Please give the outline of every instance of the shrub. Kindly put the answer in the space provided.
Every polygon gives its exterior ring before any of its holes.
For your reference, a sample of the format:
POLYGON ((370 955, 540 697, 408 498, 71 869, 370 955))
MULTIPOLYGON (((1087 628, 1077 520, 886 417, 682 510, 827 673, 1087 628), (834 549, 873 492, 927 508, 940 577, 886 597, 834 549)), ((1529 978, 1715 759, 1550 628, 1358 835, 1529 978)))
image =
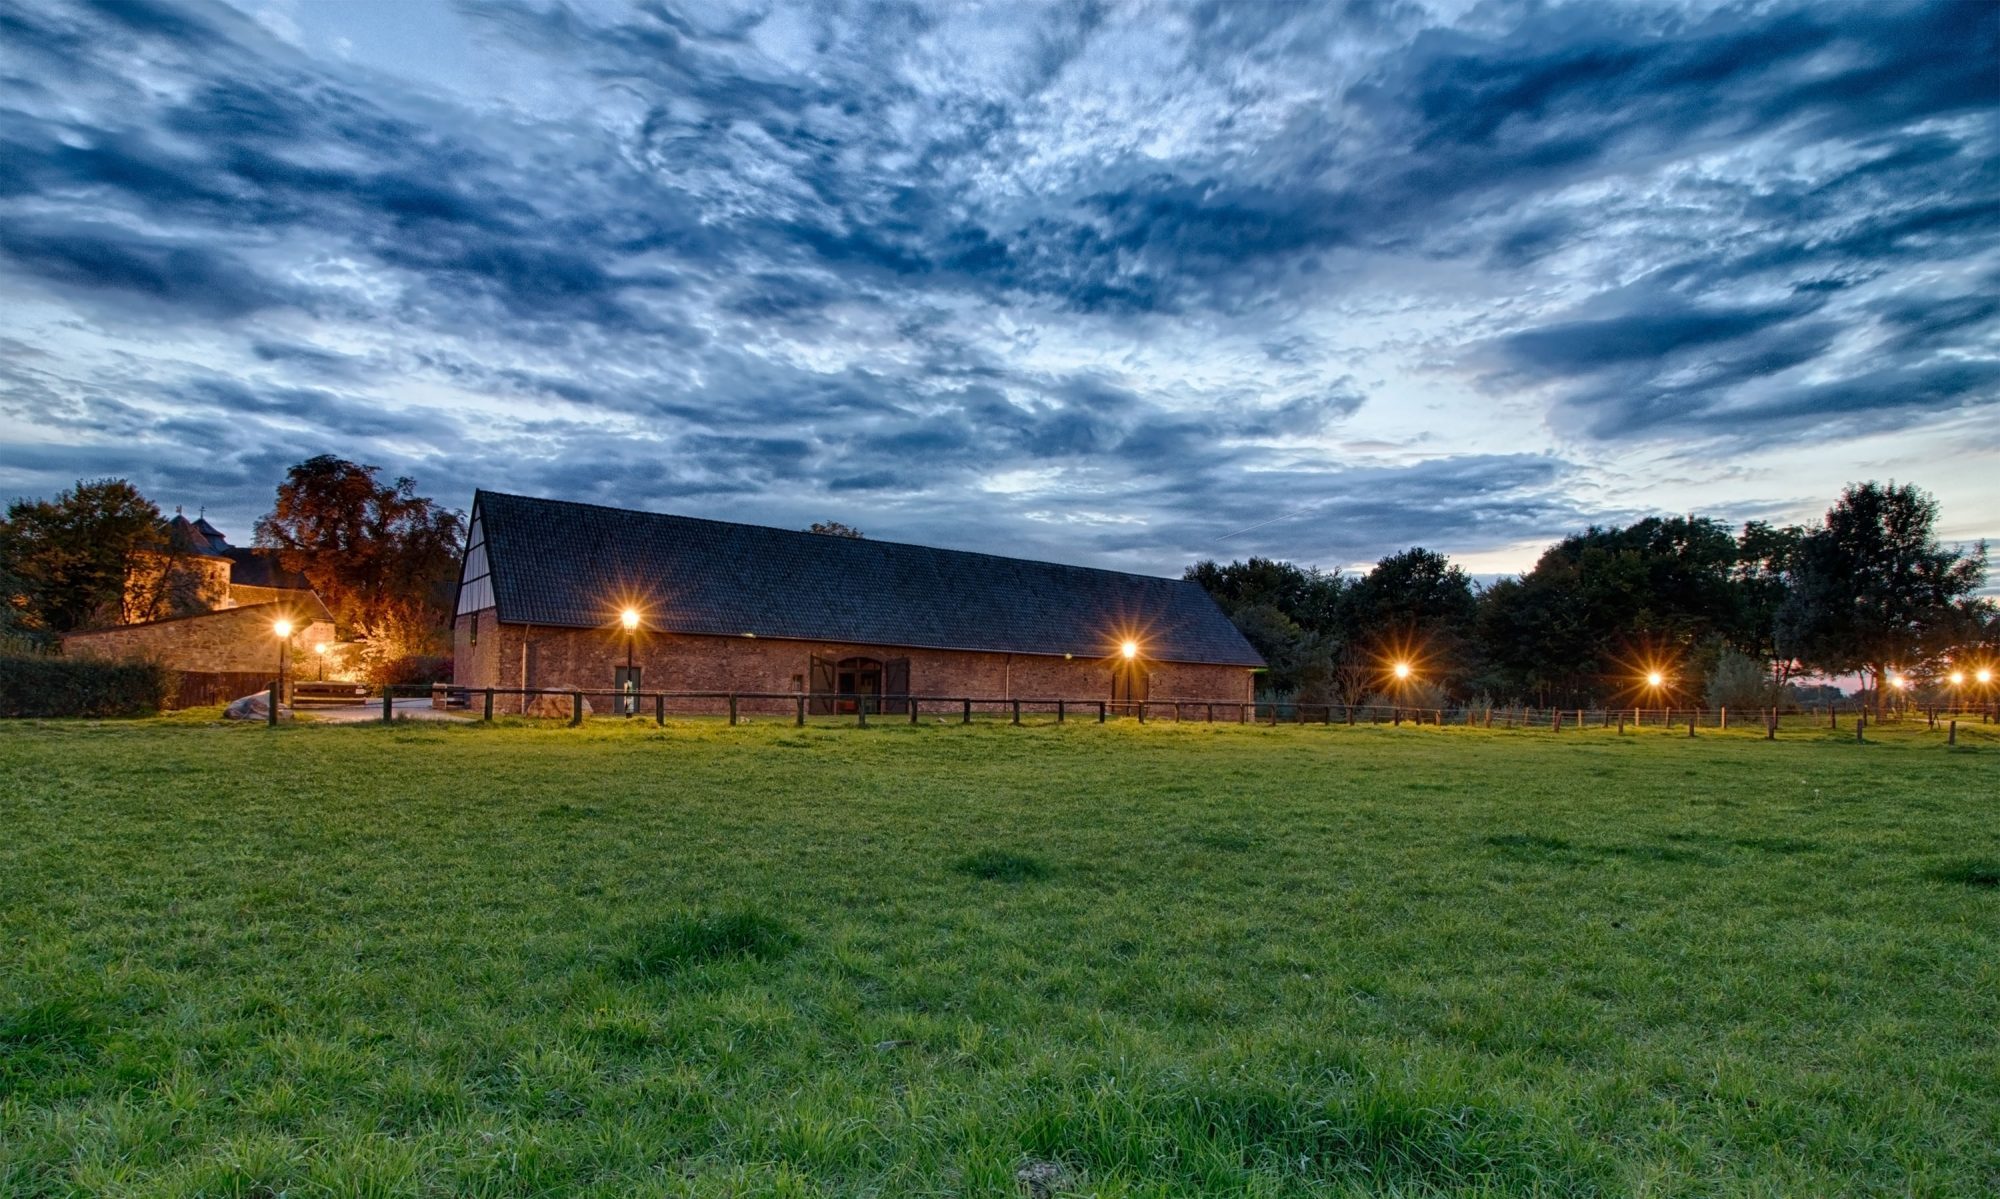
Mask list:
POLYGON ((1765 664, 1733 650, 1724 649, 1709 674, 1705 697, 1709 708, 1758 709, 1773 706, 1777 701, 1777 689, 1765 664))
POLYGON ((417 685, 453 681, 453 659, 448 656, 410 655, 399 657, 368 661, 365 669, 366 681, 378 684, 399 685, 417 685))
POLYGON ((0 718, 148 716, 159 711, 174 693, 178 681, 175 672, 157 664, 24 654, 0 654, 0 718))

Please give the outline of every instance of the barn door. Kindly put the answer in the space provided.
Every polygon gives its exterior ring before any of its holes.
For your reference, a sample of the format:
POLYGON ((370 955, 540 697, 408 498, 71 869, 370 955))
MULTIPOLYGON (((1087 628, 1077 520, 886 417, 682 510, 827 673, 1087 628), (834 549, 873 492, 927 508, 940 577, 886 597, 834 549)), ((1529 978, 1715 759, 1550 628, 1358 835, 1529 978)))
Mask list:
POLYGON ((907 714, 910 691, 910 660, 905 657, 886 660, 883 665, 883 693, 886 699, 882 709, 888 714, 907 714))
POLYGON ((810 661, 809 690, 811 694, 809 709, 815 715, 830 715, 834 711, 832 695, 837 690, 834 661, 811 655, 810 661))

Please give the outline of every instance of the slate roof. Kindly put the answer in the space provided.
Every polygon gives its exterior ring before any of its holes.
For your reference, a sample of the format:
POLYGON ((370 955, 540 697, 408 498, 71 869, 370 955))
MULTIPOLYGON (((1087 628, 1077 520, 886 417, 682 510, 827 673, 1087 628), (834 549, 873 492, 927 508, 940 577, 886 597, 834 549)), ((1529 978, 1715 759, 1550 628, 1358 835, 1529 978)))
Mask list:
POLYGON ((579 628, 611 628, 625 602, 642 610, 646 628, 689 634, 766 637, 888 646, 1099 657, 1113 652, 1122 637, 1139 639, 1144 657, 1157 661, 1262 666, 1263 660, 1199 585, 1186 581, 908 544, 860 539, 480 491, 474 497, 474 515, 481 521, 498 618, 503 622, 579 628))

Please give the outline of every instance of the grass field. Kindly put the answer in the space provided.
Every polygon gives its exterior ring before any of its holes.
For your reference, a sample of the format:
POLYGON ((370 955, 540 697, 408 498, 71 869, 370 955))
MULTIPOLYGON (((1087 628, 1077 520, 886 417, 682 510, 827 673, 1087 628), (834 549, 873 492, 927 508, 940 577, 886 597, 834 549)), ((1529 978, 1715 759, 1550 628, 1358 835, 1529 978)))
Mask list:
POLYGON ((2000 739, 1975 727, 1950 751, 1932 734, 1678 735, 1122 725, 823 728, 753 725, 221 727, 179 720, 0 726, 0 1195, 1018 1195, 1994 1195, 2000 1174, 2000 739))

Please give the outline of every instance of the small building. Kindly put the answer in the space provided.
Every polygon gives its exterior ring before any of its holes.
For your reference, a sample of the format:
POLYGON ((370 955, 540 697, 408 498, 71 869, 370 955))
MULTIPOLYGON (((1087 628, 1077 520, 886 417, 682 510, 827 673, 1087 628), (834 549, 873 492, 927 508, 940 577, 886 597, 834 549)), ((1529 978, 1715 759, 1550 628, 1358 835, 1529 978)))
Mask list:
POLYGON ((279 645, 274 629, 282 619, 293 629, 286 648, 292 663, 289 679, 308 677, 323 667, 316 649, 335 643, 335 619, 304 577, 284 570, 272 551, 232 546, 205 517, 191 521, 178 512, 164 527, 160 548, 138 553, 125 578, 122 624, 65 634, 62 644, 66 655, 156 662, 182 674, 176 707, 225 701, 269 685, 277 674, 279 645))
MULTIPOLYGON (((480 491, 474 497, 454 621, 454 682, 468 688, 617 690, 805 695, 814 713, 906 711, 910 697, 1059 699, 1120 704, 1166 699, 1232 704, 1250 701, 1261 658, 1207 594, 1193 582, 1069 565, 480 491), (637 626, 628 632, 620 618, 634 612, 637 626)), ((714 702, 676 702, 676 711, 715 710, 714 702)), ((796 700, 763 703, 764 710, 790 712, 796 700)))

